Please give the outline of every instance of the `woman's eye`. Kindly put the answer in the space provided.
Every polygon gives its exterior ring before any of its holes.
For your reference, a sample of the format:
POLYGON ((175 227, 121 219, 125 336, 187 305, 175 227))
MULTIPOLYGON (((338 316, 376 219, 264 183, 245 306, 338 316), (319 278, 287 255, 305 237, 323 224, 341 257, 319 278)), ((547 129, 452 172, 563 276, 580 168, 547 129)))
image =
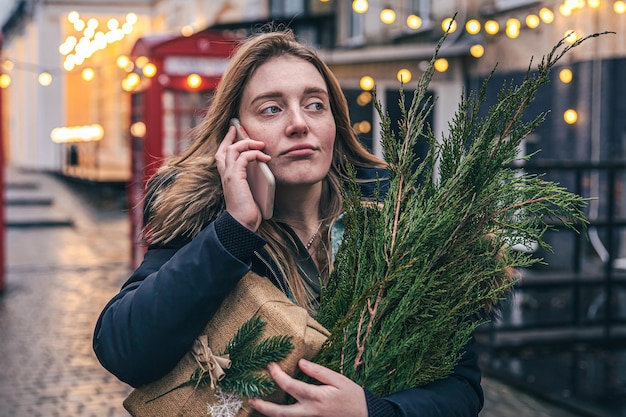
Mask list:
POLYGON ((319 102, 315 102, 308 105, 307 107, 312 110, 316 110, 318 111, 323 109, 324 107, 323 103, 319 102))
POLYGON ((280 112, 280 108, 277 106, 270 106, 265 108, 260 112, 263 114, 275 114, 279 112, 280 112))

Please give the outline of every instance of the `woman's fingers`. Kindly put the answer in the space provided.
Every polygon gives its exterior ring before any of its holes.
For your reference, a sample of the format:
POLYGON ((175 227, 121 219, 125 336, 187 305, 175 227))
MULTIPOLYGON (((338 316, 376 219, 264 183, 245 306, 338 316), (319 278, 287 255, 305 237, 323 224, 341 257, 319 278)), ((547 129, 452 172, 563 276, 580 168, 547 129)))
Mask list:
POLYGON ((234 127, 230 127, 226 135, 219 146, 215 156, 217 166, 221 179, 226 209, 232 217, 251 230, 256 231, 262 219, 260 211, 253 198, 247 179, 247 167, 250 162, 257 160, 268 162, 271 158, 260 150, 266 145, 262 142, 249 139, 236 141, 236 132, 234 127))
POLYGON ((362 388, 346 377, 329 369, 308 361, 300 359, 299 366, 303 372, 321 382, 323 385, 309 384, 291 377, 287 374, 276 364, 271 364, 268 369, 272 377, 281 389, 292 396, 296 400, 296 404, 286 405, 281 405, 258 399, 250 399, 249 404, 262 414, 272 417, 289 417, 324 416, 331 417, 367 417, 367 409, 364 392, 362 388))

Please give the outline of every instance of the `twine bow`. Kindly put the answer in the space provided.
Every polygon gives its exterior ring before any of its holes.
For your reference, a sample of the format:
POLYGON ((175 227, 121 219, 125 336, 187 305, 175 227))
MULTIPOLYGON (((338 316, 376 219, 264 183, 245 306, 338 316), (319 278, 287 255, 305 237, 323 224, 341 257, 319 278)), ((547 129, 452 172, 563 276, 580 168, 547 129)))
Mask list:
POLYGON ((217 383, 225 377, 224 369, 229 369, 231 366, 231 361, 228 354, 219 356, 213 354, 208 344, 208 339, 207 335, 200 335, 194 342, 192 349, 192 353, 198 365, 202 370, 204 372, 209 373, 211 388, 215 388, 217 383))

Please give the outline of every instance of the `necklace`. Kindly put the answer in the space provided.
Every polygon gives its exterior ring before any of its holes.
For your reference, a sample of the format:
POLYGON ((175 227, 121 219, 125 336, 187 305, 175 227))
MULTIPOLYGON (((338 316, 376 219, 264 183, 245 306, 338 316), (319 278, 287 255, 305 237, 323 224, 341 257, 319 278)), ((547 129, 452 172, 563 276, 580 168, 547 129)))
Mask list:
POLYGON ((323 222, 320 222, 316 230, 307 243, 306 242, 305 247, 308 251, 309 250, 318 234, 320 230, 321 226, 323 222))

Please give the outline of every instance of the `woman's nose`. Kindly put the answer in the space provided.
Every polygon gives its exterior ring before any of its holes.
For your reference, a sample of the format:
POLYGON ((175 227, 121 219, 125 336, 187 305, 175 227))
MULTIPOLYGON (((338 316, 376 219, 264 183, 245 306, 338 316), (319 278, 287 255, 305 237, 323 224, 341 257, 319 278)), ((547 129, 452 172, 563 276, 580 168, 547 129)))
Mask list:
POLYGON ((298 110, 290 111, 289 124, 287 128, 287 136, 300 136, 308 134, 308 125, 305 117, 303 113, 298 110))

